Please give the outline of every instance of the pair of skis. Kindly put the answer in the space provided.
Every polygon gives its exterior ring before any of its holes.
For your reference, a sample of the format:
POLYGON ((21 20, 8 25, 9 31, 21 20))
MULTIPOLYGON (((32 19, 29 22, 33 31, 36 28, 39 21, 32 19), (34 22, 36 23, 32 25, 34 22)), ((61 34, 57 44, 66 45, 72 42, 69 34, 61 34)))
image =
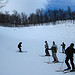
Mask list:
POLYGON ((56 70, 56 72, 61 72, 66 73, 75 72, 75 70, 71 71, 73 70, 66 70, 58 69, 60 70, 56 70))
POLYGON ((60 63, 64 63, 62 62, 58 61, 60 62, 46 62, 44 63, 51 64, 60 63))

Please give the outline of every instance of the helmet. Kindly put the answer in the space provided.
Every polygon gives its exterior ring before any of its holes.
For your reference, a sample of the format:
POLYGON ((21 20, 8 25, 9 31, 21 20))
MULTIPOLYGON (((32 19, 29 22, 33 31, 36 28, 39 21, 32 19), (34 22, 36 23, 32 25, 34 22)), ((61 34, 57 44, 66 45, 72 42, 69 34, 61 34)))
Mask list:
POLYGON ((22 42, 19 43, 22 44, 22 42))
POLYGON ((74 46, 74 44, 72 42, 70 46, 74 46))
POLYGON ((44 42, 47 43, 47 41, 44 42))
POLYGON ((54 46, 55 44, 55 42, 53 41, 54 46))

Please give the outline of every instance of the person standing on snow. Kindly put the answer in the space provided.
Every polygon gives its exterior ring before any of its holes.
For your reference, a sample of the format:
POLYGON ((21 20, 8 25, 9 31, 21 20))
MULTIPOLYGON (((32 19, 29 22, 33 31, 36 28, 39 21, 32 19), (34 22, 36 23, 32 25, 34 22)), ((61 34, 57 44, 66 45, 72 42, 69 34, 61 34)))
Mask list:
POLYGON ((49 50, 49 47, 47 41, 45 41, 45 51, 46 55, 44 56, 50 56, 50 54, 48 50, 49 50))
POLYGON ((22 42, 21 42, 18 44, 19 52, 23 52, 21 50, 22 45, 21 47, 22 42))
POLYGON ((56 57, 57 49, 58 49, 57 46, 53 40, 53 44, 50 50, 52 50, 52 56, 54 60, 53 62, 59 62, 57 56, 56 57))
POLYGON ((65 53, 65 46, 66 46, 64 42, 61 44, 62 48, 62 53, 65 53))
POLYGON ((68 68, 64 70, 68 70, 71 69, 70 64, 67 62, 70 60, 72 66, 72 70, 70 71, 74 71, 75 68, 74 68, 73 55, 75 53, 74 44, 72 42, 69 47, 65 50, 66 58, 65 62, 68 68))

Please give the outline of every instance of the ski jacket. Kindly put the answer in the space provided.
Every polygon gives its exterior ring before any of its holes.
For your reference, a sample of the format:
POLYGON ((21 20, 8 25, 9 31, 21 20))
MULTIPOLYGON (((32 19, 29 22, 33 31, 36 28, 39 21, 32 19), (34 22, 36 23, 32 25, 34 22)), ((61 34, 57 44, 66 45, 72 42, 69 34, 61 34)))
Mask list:
POLYGON ((68 58, 72 58, 74 53, 75 53, 75 49, 74 48, 69 46, 65 51, 65 53, 68 58))
POLYGON ((45 44, 45 49, 49 49, 48 43, 45 44))
POLYGON ((21 48, 22 47, 20 42, 18 45, 18 48, 21 48))
POLYGON ((57 45, 52 45, 52 48, 51 46, 52 53, 57 53, 57 48, 58 50, 57 45))
POLYGON ((61 44, 62 48, 65 49, 65 44, 61 44))

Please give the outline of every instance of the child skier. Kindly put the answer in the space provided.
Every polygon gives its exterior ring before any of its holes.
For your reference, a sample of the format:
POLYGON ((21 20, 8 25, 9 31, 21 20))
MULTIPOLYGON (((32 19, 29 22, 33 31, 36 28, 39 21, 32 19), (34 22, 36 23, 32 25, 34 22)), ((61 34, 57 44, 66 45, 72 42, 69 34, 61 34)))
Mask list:
POLYGON ((64 42, 61 44, 62 48, 62 53, 65 53, 65 46, 66 46, 64 42))
POLYGON ((49 51, 49 49, 47 41, 45 41, 45 51, 46 55, 44 56, 50 56, 48 49, 49 51))

